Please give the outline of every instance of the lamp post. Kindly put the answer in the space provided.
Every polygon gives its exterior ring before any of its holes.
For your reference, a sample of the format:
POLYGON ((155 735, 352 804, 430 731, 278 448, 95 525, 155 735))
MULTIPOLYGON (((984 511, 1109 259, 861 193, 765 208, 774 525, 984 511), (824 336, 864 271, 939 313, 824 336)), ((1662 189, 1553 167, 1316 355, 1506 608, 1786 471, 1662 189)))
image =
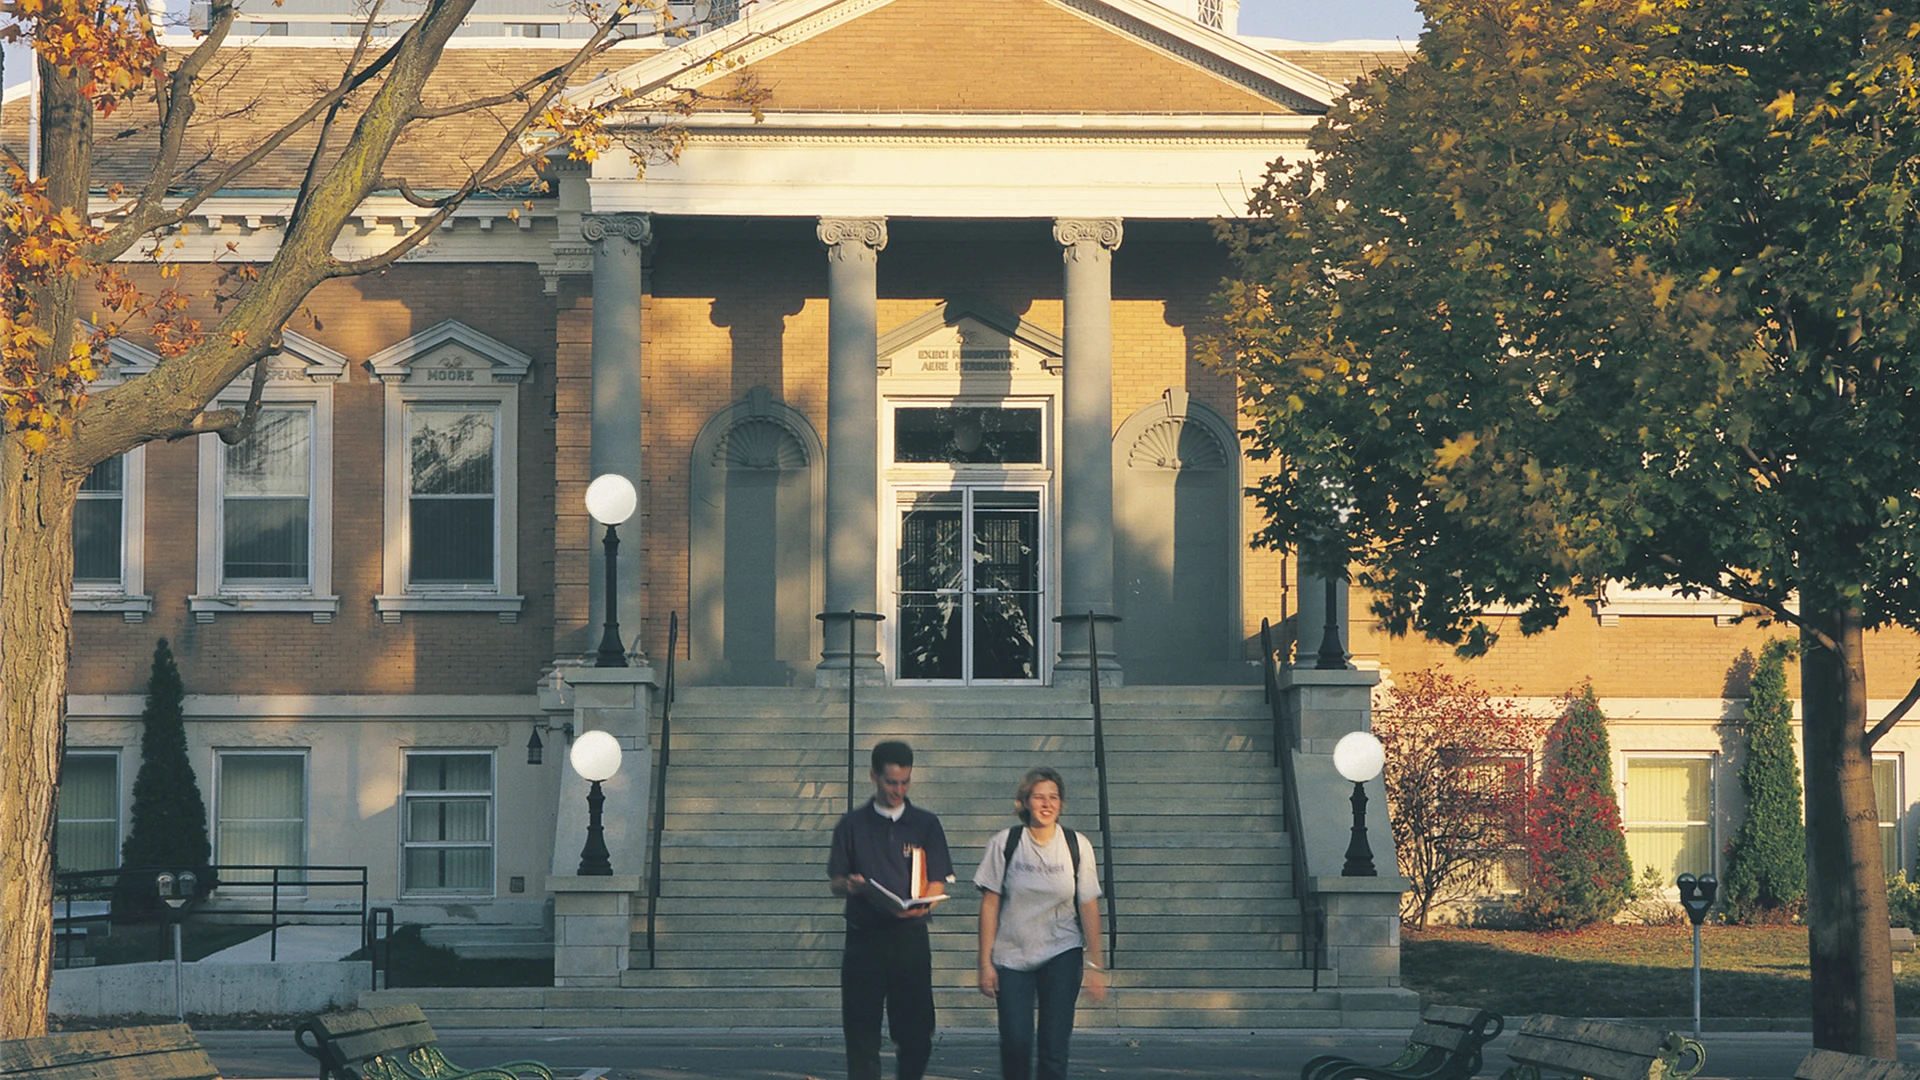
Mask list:
POLYGON ((1382 772, 1384 761, 1384 748, 1378 739, 1368 732, 1356 731, 1343 736, 1336 745, 1333 754, 1335 766, 1340 775, 1354 784, 1352 796, 1353 822, 1350 841, 1342 871, 1342 876, 1378 876, 1366 832, 1365 813, 1367 801, 1364 785, 1382 772))
POLYGON ((589 810, 589 824, 577 874, 581 876, 612 876, 612 870, 602 824, 602 812, 605 800, 601 784, 616 774, 621 764, 622 751, 616 739, 605 731, 589 731, 577 737, 569 754, 569 759, 574 771, 591 784, 587 799, 589 810))
POLYGON ((1693 949, 1693 1035, 1697 1040, 1701 1035, 1701 926, 1714 902, 1717 891, 1717 878, 1710 873, 1696 877, 1691 874, 1680 874, 1676 881, 1682 905, 1692 925, 1693 949))
POLYGON ((163 872, 156 876, 157 894, 171 910, 173 931, 176 1019, 184 1019, 182 999, 182 922, 180 909, 196 894, 197 876, 189 870, 177 874, 163 872))
POLYGON ((607 473, 593 479, 586 493, 585 501, 589 513, 594 520, 606 526, 603 544, 606 562, 605 585, 606 620, 595 663, 600 668, 628 666, 618 627, 617 612, 617 573, 616 558, 619 545, 616 526, 628 520, 637 506, 637 494, 632 483, 619 474, 607 473))

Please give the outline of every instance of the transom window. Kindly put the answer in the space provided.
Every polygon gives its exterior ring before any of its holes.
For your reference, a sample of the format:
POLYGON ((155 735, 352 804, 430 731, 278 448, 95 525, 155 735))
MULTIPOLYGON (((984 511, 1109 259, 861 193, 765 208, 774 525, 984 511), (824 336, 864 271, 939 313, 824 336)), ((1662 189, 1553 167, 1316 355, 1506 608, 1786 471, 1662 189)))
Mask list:
POLYGON ((409 894, 436 893, 489 894, 493 891, 494 865, 493 832, 493 757, 487 752, 409 752, 406 759, 403 847, 404 891, 409 894))
POLYGON ((1044 463, 1044 414, 1040 408, 1007 408, 958 405, 954 406, 900 406, 894 411, 894 461, 899 464, 1010 465, 1040 465, 1044 463))

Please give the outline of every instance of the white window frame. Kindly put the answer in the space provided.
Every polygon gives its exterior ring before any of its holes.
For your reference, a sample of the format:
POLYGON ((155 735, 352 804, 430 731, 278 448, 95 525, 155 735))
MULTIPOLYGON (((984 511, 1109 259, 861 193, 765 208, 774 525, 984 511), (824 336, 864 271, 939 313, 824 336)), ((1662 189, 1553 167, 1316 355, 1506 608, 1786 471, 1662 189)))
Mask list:
MULTIPOLYGON (((117 748, 107 748, 68 746, 65 751, 65 757, 69 760, 76 757, 97 757, 110 759, 113 765, 114 837, 112 847, 113 861, 112 866, 98 869, 114 869, 119 867, 121 846, 125 839, 125 800, 122 785, 121 751, 117 748)), ((83 818, 76 821, 81 822, 98 822, 106 819, 83 818)), ((56 809, 56 830, 58 830, 61 820, 56 809)), ((63 761, 63 776, 65 766, 63 761)))
POLYGON ((491 748, 460 748, 414 747, 403 751, 400 781, 401 791, 398 876, 401 896, 411 898, 457 897, 462 898, 491 898, 496 895, 499 872, 499 777, 497 756, 491 748), (448 797, 475 798, 478 794, 473 792, 415 791, 408 787, 409 766, 413 757, 441 757, 445 756, 486 756, 489 764, 488 788, 486 792, 488 837, 484 845, 467 842, 408 842, 407 835, 411 801, 443 799, 448 797), (465 891, 414 888, 408 879, 406 857, 410 848, 431 850, 474 847, 485 846, 490 852, 492 869, 487 887, 481 890, 465 891))
MULTIPOLYGON (((234 757, 296 757, 300 760, 302 784, 300 846, 296 866, 310 863, 312 819, 311 751, 303 747, 216 747, 214 751, 214 803, 211 815, 211 840, 214 864, 219 865, 226 861, 221 845, 225 815, 225 762, 234 757)), ((222 889, 268 890, 272 887, 271 881, 222 882, 222 889)), ((305 886, 283 884, 279 887, 283 895, 305 893, 305 886)))
MULTIPOLYGON (((189 608, 199 623, 211 623, 221 613, 248 612, 309 613, 315 623, 329 623, 339 609, 339 598, 332 590, 333 480, 333 385, 344 376, 348 360, 343 355, 286 330, 281 350, 260 361, 269 365, 268 379, 260 397, 264 406, 306 406, 311 410, 309 512, 309 575, 306 583, 285 586, 250 582, 230 584, 224 580, 224 503, 225 445, 217 435, 201 435, 199 442, 197 593, 189 597, 189 608)), ((244 408, 251 388, 252 368, 247 369, 218 396, 213 408, 244 408)))
MULTIPOLYGON (((141 624, 153 609, 152 596, 146 592, 144 574, 145 491, 146 449, 143 443, 122 454, 121 529, 121 570, 118 582, 74 582, 70 596, 70 608, 77 612, 119 613, 128 624, 141 624)), ((160 359, 156 353, 116 339, 109 342, 110 366, 92 386, 97 393, 149 372, 160 359)))
POLYGON ((1877 829, 1885 831, 1890 828, 1894 835, 1894 852, 1897 865, 1883 866, 1883 872, 1890 875, 1896 872, 1908 870, 1908 857, 1905 839, 1905 824, 1907 805, 1905 790, 1904 754, 1898 753, 1871 754, 1871 760, 1874 765, 1884 762, 1890 762, 1894 775, 1894 819, 1890 822, 1877 822, 1877 829))
POLYGON ((374 377, 385 386, 383 584, 374 604, 384 622, 397 624, 405 613, 436 612, 494 613, 503 624, 516 622, 525 600, 518 592, 518 437, 520 385, 532 364, 532 357, 454 320, 448 320, 377 353, 368 362, 374 377), (482 407, 496 410, 495 573, 493 586, 414 584, 409 580, 411 459, 407 435, 408 409, 415 404, 482 407))
MULTIPOLYGON (((1689 827, 1704 824, 1707 830, 1707 848, 1711 865, 1706 872, 1721 874, 1720 828, 1719 823, 1720 801, 1720 754, 1712 751, 1668 751, 1650 750, 1628 752, 1620 755, 1617 785, 1623 835, 1629 834, 1635 825, 1657 827, 1689 827), (1629 763, 1636 761, 1676 761, 1706 761, 1708 803, 1705 821, 1629 821, 1628 814, 1631 797, 1629 773, 1629 763)), ((1635 863, 1631 870, 1633 884, 1637 886, 1643 867, 1635 863)), ((1678 896, 1677 885, 1669 882, 1665 893, 1670 899, 1678 896)))

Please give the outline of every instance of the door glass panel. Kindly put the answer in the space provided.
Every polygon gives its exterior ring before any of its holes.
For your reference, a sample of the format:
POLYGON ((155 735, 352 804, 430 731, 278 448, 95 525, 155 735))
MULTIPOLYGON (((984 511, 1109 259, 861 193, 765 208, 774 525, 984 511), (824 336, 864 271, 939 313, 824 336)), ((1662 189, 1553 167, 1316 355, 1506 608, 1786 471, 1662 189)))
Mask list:
POLYGON ((1038 408, 962 407, 902 407, 895 411, 895 462, 906 464, 1042 464, 1043 414, 1038 408))
POLYGON ((975 496, 973 520, 973 678, 981 680, 1021 680, 1038 678, 1038 493, 1031 492, 978 491, 975 496))
POLYGON ((960 680, 964 674, 963 612, 966 571, 961 543, 964 491, 910 493, 902 495, 898 574, 899 592, 899 678, 960 680))

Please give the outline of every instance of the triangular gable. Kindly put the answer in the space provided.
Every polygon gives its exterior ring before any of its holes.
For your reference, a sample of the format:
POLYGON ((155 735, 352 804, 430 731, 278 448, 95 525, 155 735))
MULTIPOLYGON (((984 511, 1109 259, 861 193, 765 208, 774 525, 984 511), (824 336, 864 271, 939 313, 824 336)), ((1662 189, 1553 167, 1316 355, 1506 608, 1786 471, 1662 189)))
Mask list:
POLYGON ((996 0, 991 5, 938 0, 785 0, 756 8, 740 21, 579 89, 575 101, 600 103, 626 98, 640 107, 661 104, 690 88, 716 95, 750 77, 771 94, 767 111, 1153 114, 1322 113, 1340 92, 1338 84, 1144 0, 996 0))
POLYGON ((385 383, 477 381, 499 383, 518 383, 524 378, 533 358, 456 320, 447 320, 378 352, 367 361, 375 379, 385 383))
POLYGON ((1058 373, 1065 346, 1061 337, 1003 310, 972 298, 957 298, 946 302, 878 337, 879 369, 884 372, 898 366, 902 372, 956 374, 978 371, 1002 373, 1043 370, 1058 373))

